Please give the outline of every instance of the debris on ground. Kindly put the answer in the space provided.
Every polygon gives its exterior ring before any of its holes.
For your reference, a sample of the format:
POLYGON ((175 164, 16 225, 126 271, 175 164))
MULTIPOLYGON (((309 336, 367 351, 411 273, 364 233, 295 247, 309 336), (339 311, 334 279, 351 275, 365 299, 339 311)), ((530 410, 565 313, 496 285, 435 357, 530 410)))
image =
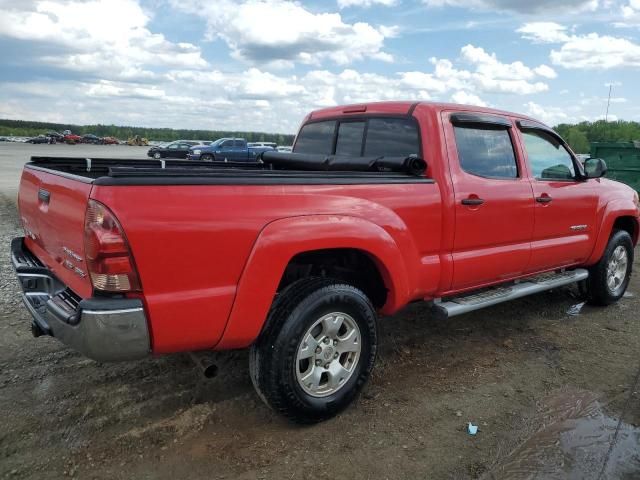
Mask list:
POLYGON ((576 316, 580 314, 586 302, 582 302, 571 306, 567 311, 568 316, 576 316))

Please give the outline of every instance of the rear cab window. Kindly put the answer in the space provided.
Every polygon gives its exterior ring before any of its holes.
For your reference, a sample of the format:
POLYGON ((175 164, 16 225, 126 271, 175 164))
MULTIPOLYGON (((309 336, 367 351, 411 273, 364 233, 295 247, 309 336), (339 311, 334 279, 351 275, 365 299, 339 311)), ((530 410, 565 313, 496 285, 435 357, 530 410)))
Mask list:
POLYGON ((318 154, 357 157, 398 157, 421 156, 420 139, 417 121, 411 117, 372 117, 349 118, 334 120, 325 120, 308 123, 301 128, 293 148, 293 153, 318 154))
POLYGON ((506 180, 519 178, 518 164, 510 131, 511 127, 510 121, 505 118, 495 116, 466 114, 452 115, 453 128, 460 167, 465 172, 472 175, 485 178, 506 180))

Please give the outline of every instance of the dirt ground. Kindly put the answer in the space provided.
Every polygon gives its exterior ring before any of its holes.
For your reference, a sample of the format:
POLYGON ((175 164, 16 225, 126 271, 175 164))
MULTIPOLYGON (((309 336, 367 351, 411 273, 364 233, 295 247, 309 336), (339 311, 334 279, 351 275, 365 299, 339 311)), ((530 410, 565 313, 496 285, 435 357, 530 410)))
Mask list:
POLYGON ((381 319, 381 347, 374 375, 359 400, 341 416, 318 426, 300 427, 285 422, 263 405, 253 390, 247 371, 248 357, 245 351, 214 354, 221 371, 214 380, 203 379, 187 356, 179 355, 120 364, 100 364, 82 357, 50 338, 30 336, 28 313, 22 305, 9 258, 9 241, 20 233, 13 193, 3 188, 0 199, 0 478, 25 479, 83 478, 196 479, 326 479, 607 478, 640 479, 640 317, 640 280, 634 275, 627 297, 608 309, 584 306, 576 316, 568 313, 579 301, 575 288, 559 289, 439 323, 429 318, 425 306, 414 305, 395 317, 381 319), (467 421, 480 426, 476 437, 466 433, 467 421))

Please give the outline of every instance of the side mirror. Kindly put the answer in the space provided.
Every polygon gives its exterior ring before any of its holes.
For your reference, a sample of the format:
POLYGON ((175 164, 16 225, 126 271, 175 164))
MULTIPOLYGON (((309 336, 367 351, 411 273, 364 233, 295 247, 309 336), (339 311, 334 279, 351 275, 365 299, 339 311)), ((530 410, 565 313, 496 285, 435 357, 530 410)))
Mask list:
POLYGON ((586 176, 586 178, 600 178, 607 174, 607 167, 606 163, 603 159, 597 158, 590 158, 585 161, 584 165, 586 176))

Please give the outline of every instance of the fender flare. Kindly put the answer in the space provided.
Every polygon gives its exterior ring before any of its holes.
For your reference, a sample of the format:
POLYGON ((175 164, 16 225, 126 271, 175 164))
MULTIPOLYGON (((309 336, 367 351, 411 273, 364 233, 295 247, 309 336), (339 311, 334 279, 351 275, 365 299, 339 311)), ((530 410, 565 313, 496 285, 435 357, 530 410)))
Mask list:
POLYGON ((410 294, 407 272, 401 249, 389 233, 380 226, 362 218, 338 215, 310 215, 276 220, 268 224, 260 233, 249 256, 239 280, 235 298, 223 335, 215 349, 245 348, 254 342, 261 332, 278 287, 287 265, 294 256, 303 252, 326 249, 349 248, 361 250, 370 256, 378 268, 389 292, 387 302, 382 310, 386 314, 396 311, 408 302, 410 294))
POLYGON ((638 229, 638 209, 633 203, 626 200, 613 200, 605 206, 604 211, 597 236, 594 248, 586 264, 590 266, 598 262, 602 256, 604 252, 612 232, 615 221, 621 217, 631 217, 636 219, 636 226, 638 229))

